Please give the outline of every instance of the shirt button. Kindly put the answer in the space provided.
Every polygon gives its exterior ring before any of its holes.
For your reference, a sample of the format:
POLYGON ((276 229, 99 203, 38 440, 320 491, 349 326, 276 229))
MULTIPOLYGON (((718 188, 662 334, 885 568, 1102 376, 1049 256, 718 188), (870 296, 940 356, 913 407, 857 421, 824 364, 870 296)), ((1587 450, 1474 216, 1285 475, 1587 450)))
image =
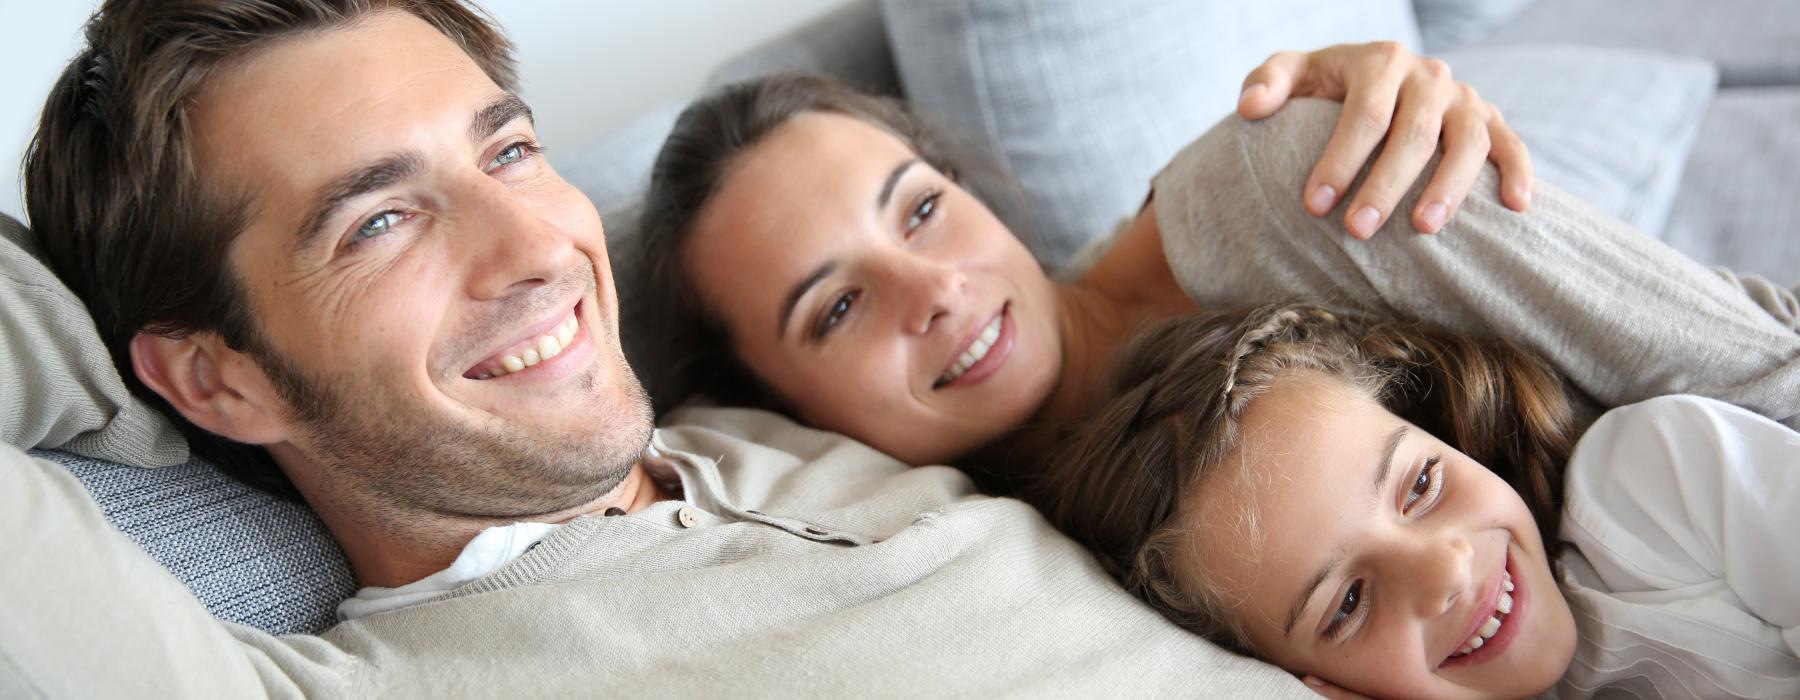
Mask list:
POLYGON ((685 528, 692 528, 696 526, 698 522, 698 516, 696 510, 691 507, 681 507, 676 514, 678 523, 685 528))

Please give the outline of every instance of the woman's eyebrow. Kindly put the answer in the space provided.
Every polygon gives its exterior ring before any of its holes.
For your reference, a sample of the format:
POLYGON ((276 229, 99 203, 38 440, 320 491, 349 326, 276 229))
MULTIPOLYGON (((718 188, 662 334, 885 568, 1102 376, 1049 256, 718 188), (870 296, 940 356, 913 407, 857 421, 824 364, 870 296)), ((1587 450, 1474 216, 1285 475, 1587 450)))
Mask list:
POLYGON ((799 301, 810 289, 837 268, 837 261, 831 260, 823 263, 813 270, 809 275, 794 286, 789 292, 783 304, 778 318, 777 333, 778 337, 786 335, 790 319, 799 301))
POLYGON ((887 206, 898 183, 904 174, 913 166, 920 162, 916 157, 901 163, 890 172, 878 194, 875 204, 877 210, 883 209, 887 206))

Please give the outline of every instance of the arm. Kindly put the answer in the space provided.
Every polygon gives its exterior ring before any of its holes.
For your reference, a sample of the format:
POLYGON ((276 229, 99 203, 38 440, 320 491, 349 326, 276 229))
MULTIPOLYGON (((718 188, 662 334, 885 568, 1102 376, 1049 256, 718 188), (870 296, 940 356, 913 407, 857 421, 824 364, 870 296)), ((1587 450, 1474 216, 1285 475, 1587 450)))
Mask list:
MULTIPOLYGON (((181 584, 106 522, 78 482, 58 465, 31 458, 11 446, 0 446, 0 561, 0 659, 0 687, 47 697, 131 695, 174 697, 260 697, 268 694, 298 696, 300 691, 275 664, 298 670, 311 666, 312 681, 318 682, 348 669, 345 655, 310 638, 275 639, 264 633, 217 622, 181 584), (306 660, 297 649, 304 645, 314 647, 306 660)), ((311 685, 315 691, 335 685, 311 685)))
MULTIPOLYGON (((1748 408, 1791 426, 1800 426, 1800 344, 1791 295, 1763 283, 1757 296, 1746 293, 1750 280, 1722 276, 1548 186, 1541 186, 1530 214, 1514 213, 1494 198, 1494 171, 1486 168, 1446 236, 1381 235, 1369 241, 1351 241, 1302 209, 1292 195, 1304 186, 1311 158, 1327 139, 1338 114, 1338 106, 1310 100, 1292 104, 1270 119, 1250 124, 1230 118, 1184 150, 1156 180, 1156 215, 1165 253, 1184 290, 1202 307, 1293 300, 1326 302, 1513 339, 1546 356, 1573 385, 1604 405, 1617 406, 1672 392, 1700 394, 1748 408)), ((1417 185, 1402 202, 1417 201, 1417 185)), ((1387 223, 1395 235, 1404 224, 1387 223)))

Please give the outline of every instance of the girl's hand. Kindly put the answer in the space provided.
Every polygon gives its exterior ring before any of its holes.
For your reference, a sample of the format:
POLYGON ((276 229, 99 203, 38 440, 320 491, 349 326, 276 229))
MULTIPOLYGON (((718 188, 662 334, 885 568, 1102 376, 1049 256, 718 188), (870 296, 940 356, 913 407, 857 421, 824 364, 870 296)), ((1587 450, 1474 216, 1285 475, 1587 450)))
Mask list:
POLYGON ((1374 700, 1366 696, 1343 689, 1315 676, 1307 675, 1300 680, 1310 689, 1321 696, 1333 700, 1374 700))
POLYGON ((1417 179, 1441 141, 1445 154, 1410 216, 1414 229, 1431 234, 1441 229, 1469 193, 1483 164, 1490 159, 1500 168, 1502 202, 1519 212, 1530 205, 1533 182, 1532 166, 1524 142, 1504 122, 1496 107, 1482 99, 1471 86, 1452 80, 1450 68, 1439 59, 1419 57, 1393 41, 1333 46, 1308 53, 1278 52, 1248 75, 1238 108, 1239 116, 1254 120, 1274 114, 1291 96, 1312 96, 1344 102, 1342 116, 1303 192, 1306 209, 1318 217, 1330 212, 1384 137, 1388 142, 1346 211, 1346 228, 1358 239, 1367 239, 1387 220, 1395 206, 1417 179))

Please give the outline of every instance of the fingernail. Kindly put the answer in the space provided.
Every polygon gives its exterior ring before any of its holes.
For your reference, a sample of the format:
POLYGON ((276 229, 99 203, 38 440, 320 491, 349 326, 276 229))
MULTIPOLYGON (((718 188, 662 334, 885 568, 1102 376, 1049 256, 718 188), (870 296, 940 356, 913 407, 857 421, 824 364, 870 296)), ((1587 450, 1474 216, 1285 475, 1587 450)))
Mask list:
POLYGON ((1440 202, 1430 202, 1423 211, 1424 221, 1429 233, 1436 233, 1445 225, 1448 215, 1447 206, 1440 202))
POLYGON ((1308 200, 1308 206, 1313 214, 1321 216, 1329 212, 1334 205, 1337 195, 1335 189, 1328 185, 1321 185, 1313 190, 1308 200))
POLYGON ((1520 188, 1520 192, 1519 197, 1523 205, 1529 207, 1533 198, 1533 192, 1528 188, 1520 188))
POLYGON ((1369 206, 1363 206, 1354 212, 1350 220, 1350 226, 1352 231, 1362 237, 1369 237, 1374 233, 1379 223, 1380 215, 1376 210, 1369 206))
POLYGON ((1303 678, 1303 681, 1306 685, 1317 688, 1325 687, 1325 682, 1321 679, 1317 677, 1309 675, 1303 678))
POLYGON ((1240 102, 1248 101, 1266 89, 1266 84, 1258 82, 1245 87, 1241 93, 1240 98, 1240 102))

